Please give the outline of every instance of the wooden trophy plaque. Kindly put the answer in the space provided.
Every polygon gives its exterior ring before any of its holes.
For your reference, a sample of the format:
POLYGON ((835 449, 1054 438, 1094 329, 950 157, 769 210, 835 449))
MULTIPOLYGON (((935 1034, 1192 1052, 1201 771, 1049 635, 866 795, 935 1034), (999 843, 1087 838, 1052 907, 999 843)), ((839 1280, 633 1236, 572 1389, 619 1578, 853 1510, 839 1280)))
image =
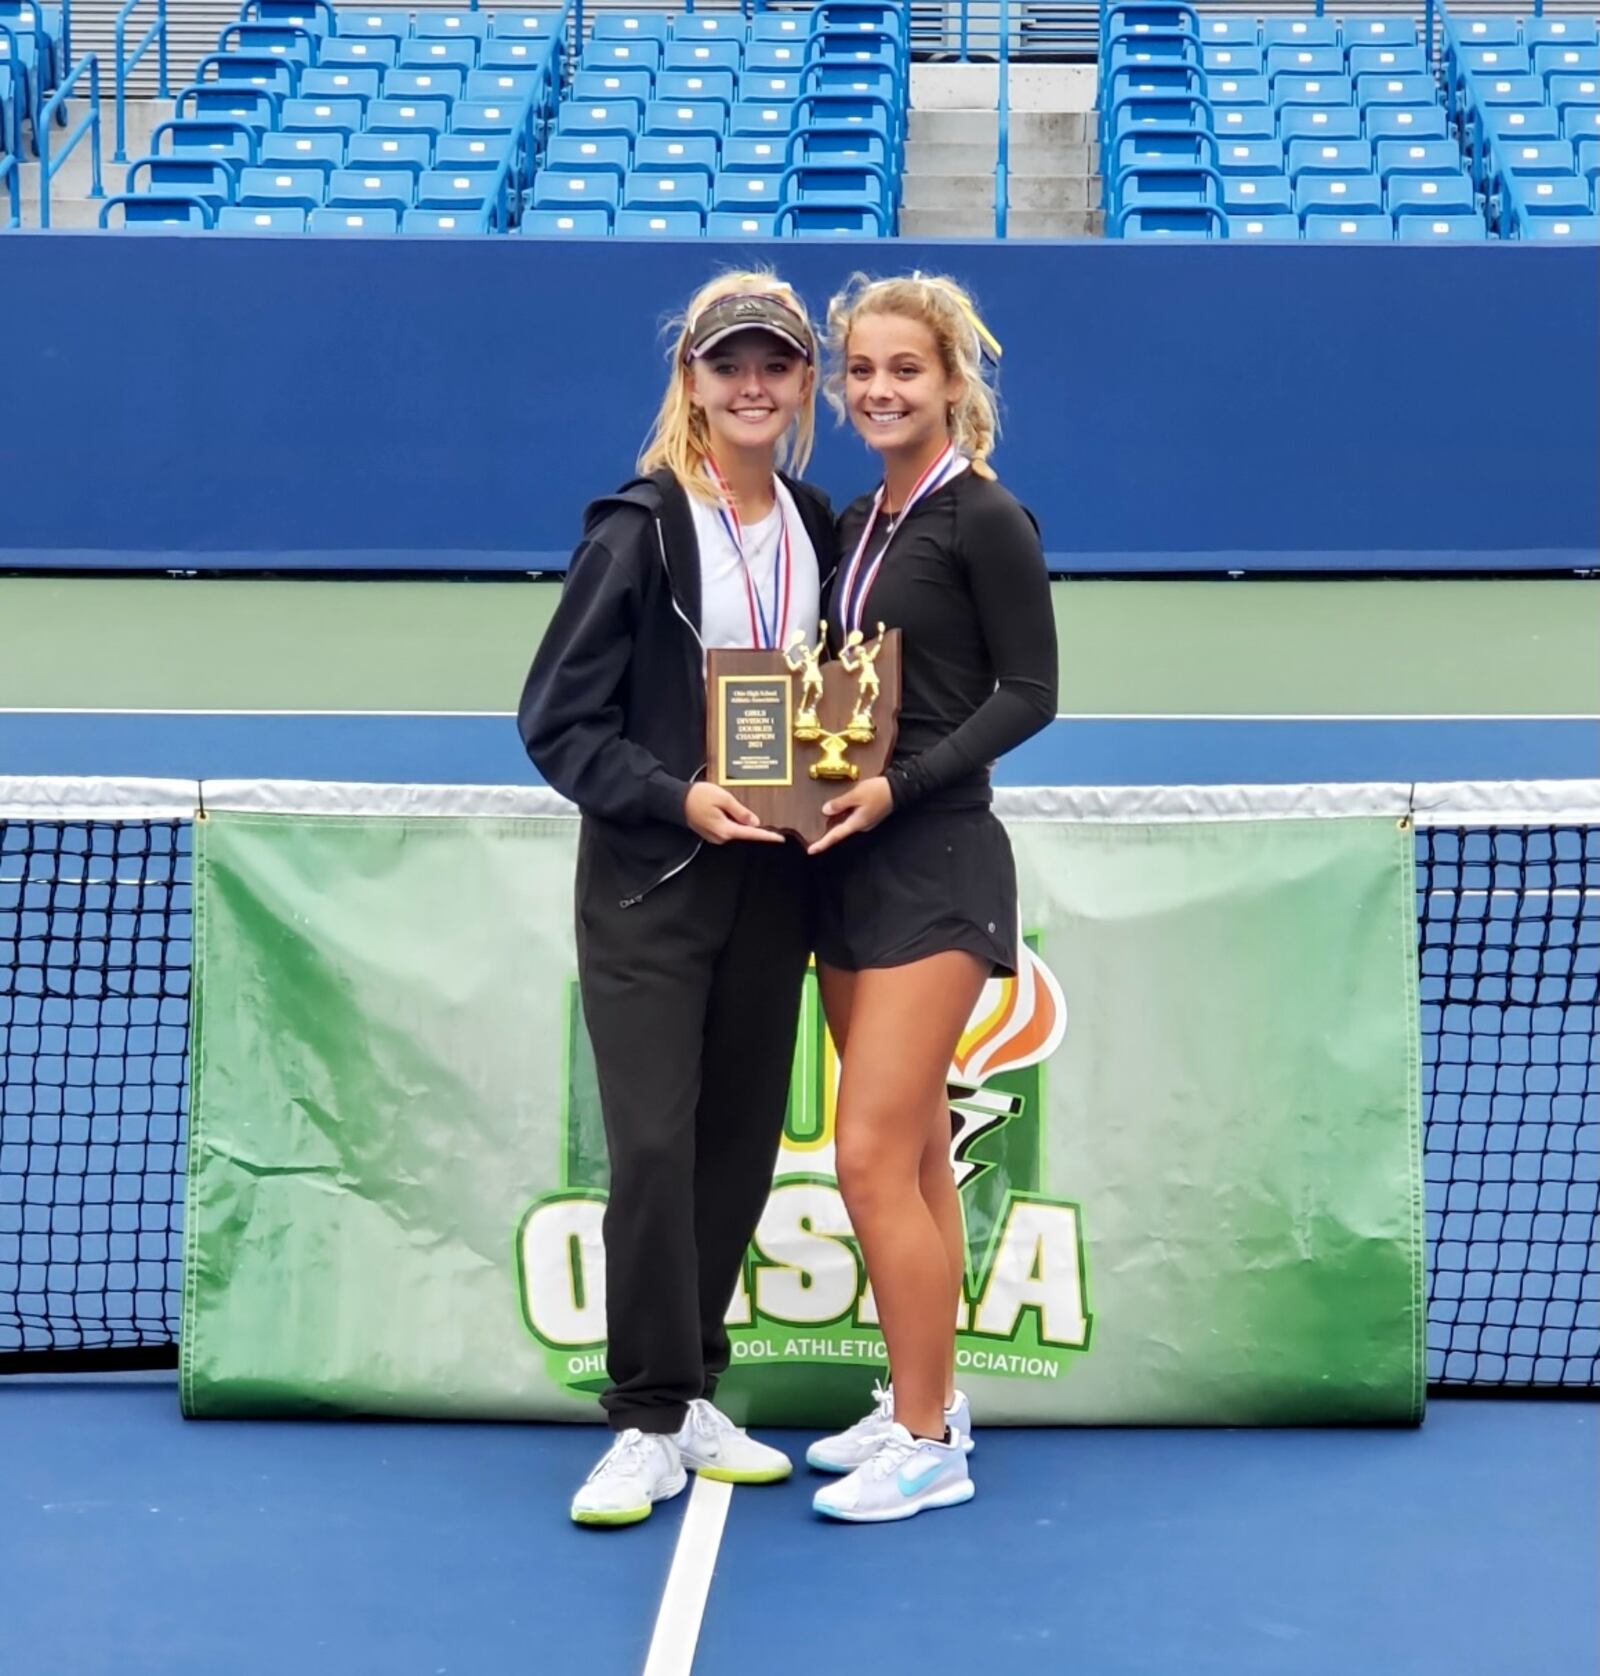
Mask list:
POLYGON ((900 632, 879 626, 872 640, 854 630, 834 661, 820 662, 826 643, 826 626, 813 647, 798 630, 784 650, 710 649, 707 653, 707 779, 728 788, 772 830, 784 832, 808 844, 821 837, 829 825, 821 806, 857 781, 882 774, 894 750, 900 694, 900 632))

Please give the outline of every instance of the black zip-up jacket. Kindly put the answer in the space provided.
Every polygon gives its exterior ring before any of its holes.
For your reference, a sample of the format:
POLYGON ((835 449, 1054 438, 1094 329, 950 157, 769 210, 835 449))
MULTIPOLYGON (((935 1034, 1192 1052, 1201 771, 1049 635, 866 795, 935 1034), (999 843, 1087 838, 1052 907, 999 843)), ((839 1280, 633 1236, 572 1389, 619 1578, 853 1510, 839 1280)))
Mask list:
MULTIPOLYGON (((518 729, 530 758, 548 783, 578 806, 591 837, 605 848, 627 893, 620 904, 627 907, 691 860, 701 845, 683 814, 689 786, 704 770, 706 732, 699 552, 688 496, 669 470, 660 470, 592 503, 585 512, 584 536, 571 561, 559 604, 531 666, 518 708, 518 729)), ((816 554, 821 586, 826 587, 836 561, 832 508, 819 489, 784 476, 816 554)))

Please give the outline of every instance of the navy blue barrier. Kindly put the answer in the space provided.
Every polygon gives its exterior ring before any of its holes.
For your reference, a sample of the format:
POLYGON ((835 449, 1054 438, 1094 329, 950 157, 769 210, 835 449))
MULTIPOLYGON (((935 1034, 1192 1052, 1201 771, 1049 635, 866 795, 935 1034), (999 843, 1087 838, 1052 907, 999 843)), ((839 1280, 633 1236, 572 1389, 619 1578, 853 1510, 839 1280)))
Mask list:
MULTIPOLYGON (((0 568, 546 570, 565 566, 584 500, 627 475, 663 383, 663 317, 738 250, 701 243, 537 240, 146 238, 17 233, 0 243, 13 421, 0 431, 0 568)), ((818 308, 851 268, 948 270, 972 284, 1004 349, 1001 474, 1037 512, 1057 572, 1568 569, 1596 564, 1600 252, 1591 247, 1242 248, 1101 242, 874 245, 807 241, 758 247, 818 308)), ((866 451, 827 416, 812 473, 842 503, 873 477, 866 451)))

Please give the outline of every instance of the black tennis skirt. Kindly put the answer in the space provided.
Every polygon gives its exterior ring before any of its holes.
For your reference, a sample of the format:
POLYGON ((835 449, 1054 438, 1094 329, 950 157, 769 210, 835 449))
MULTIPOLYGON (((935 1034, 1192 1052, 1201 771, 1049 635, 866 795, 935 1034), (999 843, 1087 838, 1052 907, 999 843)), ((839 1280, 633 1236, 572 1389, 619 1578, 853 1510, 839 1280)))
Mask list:
POLYGON ((1005 828, 988 808, 915 808, 891 815, 873 830, 847 839, 817 859, 815 949, 819 962, 848 971, 905 964, 945 950, 965 950, 988 964, 996 976, 1014 975, 1017 964, 1018 909, 1015 864, 1005 828))

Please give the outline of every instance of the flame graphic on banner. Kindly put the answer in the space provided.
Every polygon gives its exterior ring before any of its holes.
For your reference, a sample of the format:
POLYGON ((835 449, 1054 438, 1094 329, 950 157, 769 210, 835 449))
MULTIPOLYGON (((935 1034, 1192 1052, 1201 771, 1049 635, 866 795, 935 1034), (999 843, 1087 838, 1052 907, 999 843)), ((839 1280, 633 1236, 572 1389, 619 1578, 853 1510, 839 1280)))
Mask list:
POLYGON ((1064 997, 1055 976, 1019 937, 1020 968, 1016 977, 989 980, 954 1053, 948 1081, 966 1089, 978 1089, 992 1076, 1034 1065, 1050 1057, 1064 1037, 1067 1013, 1064 997))

